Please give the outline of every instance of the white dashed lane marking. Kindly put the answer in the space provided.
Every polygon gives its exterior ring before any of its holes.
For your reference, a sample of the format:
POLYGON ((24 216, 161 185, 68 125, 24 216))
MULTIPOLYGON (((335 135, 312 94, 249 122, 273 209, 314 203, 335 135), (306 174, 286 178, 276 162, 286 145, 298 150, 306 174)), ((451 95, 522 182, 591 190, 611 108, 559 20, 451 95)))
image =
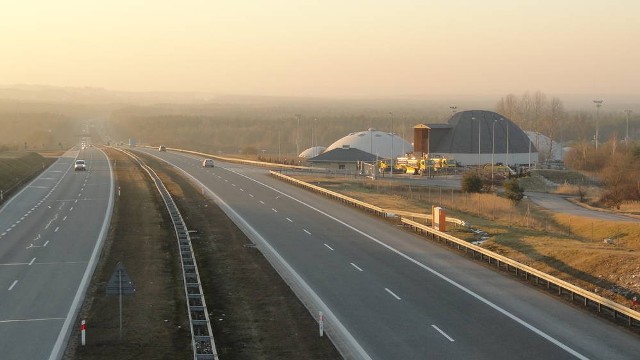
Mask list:
POLYGON ((386 291, 390 294, 395 298, 398 300, 401 300, 401 298, 397 295, 387 288, 385 288, 385 292, 386 291))

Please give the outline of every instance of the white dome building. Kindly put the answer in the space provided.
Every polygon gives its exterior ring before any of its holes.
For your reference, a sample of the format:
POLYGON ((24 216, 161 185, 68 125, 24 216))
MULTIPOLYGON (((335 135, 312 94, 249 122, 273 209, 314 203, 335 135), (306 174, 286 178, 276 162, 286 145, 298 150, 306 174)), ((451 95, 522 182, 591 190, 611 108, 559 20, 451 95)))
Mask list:
POLYGON ((326 148, 321 146, 317 146, 309 148, 308 148, 298 155, 298 157, 303 158, 311 158, 317 156, 325 151, 326 148))
POLYGON ((325 149, 325 153, 335 149, 345 149, 354 148, 377 156, 381 158, 386 158, 403 156, 407 153, 413 152, 413 148, 412 144, 406 141, 401 137, 396 134, 380 131, 374 129, 370 129, 366 131, 354 132, 336 141, 325 149))

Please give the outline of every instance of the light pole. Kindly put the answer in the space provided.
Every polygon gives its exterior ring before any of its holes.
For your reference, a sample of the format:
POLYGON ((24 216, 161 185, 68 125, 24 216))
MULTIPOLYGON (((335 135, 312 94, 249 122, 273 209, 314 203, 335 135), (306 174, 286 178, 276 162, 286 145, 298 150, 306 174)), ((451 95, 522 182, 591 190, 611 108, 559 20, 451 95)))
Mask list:
POLYGON ((391 157, 390 164, 391 164, 390 171, 390 177, 394 176, 393 175, 394 161, 393 143, 394 145, 393 125, 393 113, 391 112, 389 112, 390 117, 391 121, 391 148, 390 159, 391 157))
POLYGON ((509 125, 510 125, 508 120, 503 119, 505 118, 500 118, 501 121, 505 121, 506 123, 506 130, 507 128, 506 137, 506 151, 505 164, 508 168, 509 164, 509 125))
POLYGON ((628 145, 629 139, 629 120, 632 110, 628 109, 624 110, 624 111, 626 114, 626 129, 625 144, 628 145))
POLYGON ((494 119, 492 127, 492 148, 491 167, 491 185, 493 188, 494 180, 494 163, 495 143, 495 126, 498 120, 494 119))
POLYGON ((299 134, 300 120, 301 114, 295 114, 295 116, 297 120, 296 139, 296 156, 299 156, 300 152, 299 147, 299 134))
POLYGON ((596 117, 596 121, 595 140, 595 146, 596 150, 598 149, 599 135, 599 110, 602 105, 603 101, 604 100, 598 99, 592 101, 595 103, 597 112, 596 117))
MULTIPOLYGON (((478 160, 477 162, 478 170, 479 172, 481 161, 481 144, 481 131, 480 122, 479 120, 478 129, 478 160)), ((477 118, 471 116, 472 122, 477 118)))

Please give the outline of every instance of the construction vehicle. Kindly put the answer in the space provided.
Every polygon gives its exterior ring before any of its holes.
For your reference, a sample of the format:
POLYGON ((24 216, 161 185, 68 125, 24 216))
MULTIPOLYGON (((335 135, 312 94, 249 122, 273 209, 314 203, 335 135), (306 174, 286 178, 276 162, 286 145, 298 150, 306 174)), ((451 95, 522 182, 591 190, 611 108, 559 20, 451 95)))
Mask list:
MULTIPOLYGON (((425 175, 431 172, 429 171, 437 172, 447 168, 457 166, 455 161, 437 155, 432 158, 427 156, 419 157, 411 156, 399 157, 396 159, 394 172, 404 173, 414 175, 425 175)), ((380 164, 381 172, 388 171, 389 166, 383 160, 380 164)))

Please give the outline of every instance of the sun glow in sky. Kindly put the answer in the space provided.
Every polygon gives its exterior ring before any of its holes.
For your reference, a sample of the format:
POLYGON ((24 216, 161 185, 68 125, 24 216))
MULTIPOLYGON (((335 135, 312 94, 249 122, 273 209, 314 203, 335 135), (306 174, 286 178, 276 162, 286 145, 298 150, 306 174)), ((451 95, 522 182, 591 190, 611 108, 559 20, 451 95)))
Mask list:
POLYGON ((495 0, 368 0, 316 1, 294 0, 196 0, 176 1, 154 0, 24 0, 5 2, 0 8, 0 85, 23 84, 101 87, 114 90, 143 91, 201 91, 225 94, 324 96, 392 96, 442 94, 502 94, 541 90, 547 93, 640 94, 640 0, 549 0, 527 1, 495 0))

